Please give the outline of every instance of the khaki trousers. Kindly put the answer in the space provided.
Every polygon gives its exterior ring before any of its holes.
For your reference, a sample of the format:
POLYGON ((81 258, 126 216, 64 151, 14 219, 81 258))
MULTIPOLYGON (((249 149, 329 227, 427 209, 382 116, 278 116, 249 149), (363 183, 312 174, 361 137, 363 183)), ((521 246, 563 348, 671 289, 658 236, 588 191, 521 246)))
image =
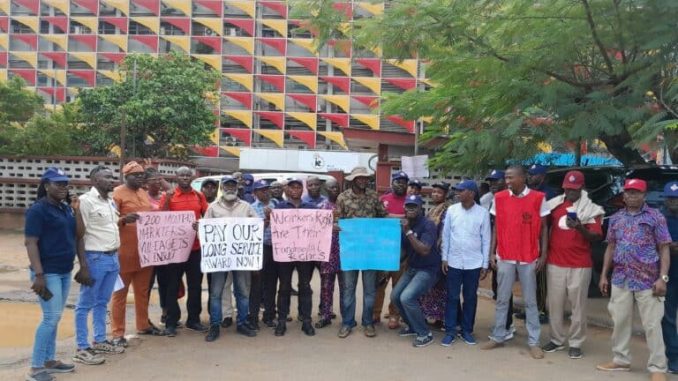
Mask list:
POLYGON ((588 290, 591 278, 592 268, 570 268, 548 264, 547 269, 548 308, 550 316, 550 339, 554 344, 562 345, 568 342, 570 347, 580 348, 585 340, 587 325, 586 308, 588 297, 588 290), (565 304, 569 300, 572 311, 569 332, 566 332, 564 325, 565 304))
POLYGON ((130 284, 132 285, 134 294, 135 309, 136 327, 137 331, 142 331, 150 327, 148 314, 150 280, 153 274, 153 267, 146 267, 134 272, 121 273, 119 274, 124 284, 123 288, 113 293, 111 303, 111 324, 112 336, 115 338, 123 337, 125 334, 127 296, 130 284))
POLYGON ((634 300, 638 307, 650 354, 646 368, 651 372, 667 372, 667 360, 665 354, 665 346, 663 340, 661 321, 664 314, 664 306, 663 297, 652 296, 652 290, 632 291, 611 285, 611 297, 608 308, 614 323, 614 327, 612 335, 612 349, 615 363, 623 365, 630 365, 631 361, 630 348, 630 341, 632 333, 632 323, 634 300))

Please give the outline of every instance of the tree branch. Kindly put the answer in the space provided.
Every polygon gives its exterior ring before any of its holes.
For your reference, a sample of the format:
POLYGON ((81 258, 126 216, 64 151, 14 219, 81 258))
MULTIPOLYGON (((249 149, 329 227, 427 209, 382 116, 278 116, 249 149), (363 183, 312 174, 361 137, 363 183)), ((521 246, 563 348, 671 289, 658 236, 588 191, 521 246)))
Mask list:
POLYGON ((591 30, 593 40, 598 47, 609 71, 611 76, 614 77, 614 69, 612 63, 608 54, 598 35, 595 22, 594 22, 590 6, 587 0, 581 0, 586 12, 587 17, 587 21, 591 30))

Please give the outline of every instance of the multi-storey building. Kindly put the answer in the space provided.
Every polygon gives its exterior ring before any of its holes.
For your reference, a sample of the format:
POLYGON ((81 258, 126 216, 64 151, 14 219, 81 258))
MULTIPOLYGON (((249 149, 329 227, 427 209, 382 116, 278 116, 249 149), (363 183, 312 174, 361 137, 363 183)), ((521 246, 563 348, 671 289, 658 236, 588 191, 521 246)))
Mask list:
MULTIPOLYGON (((117 68, 126 55, 133 53, 157 54, 178 51, 188 54, 222 73, 218 134, 214 134, 214 146, 204 149, 204 156, 238 156, 241 147, 252 147, 336 150, 352 148, 383 152, 387 145, 413 146, 415 122, 378 113, 383 92, 401 92, 422 86, 422 67, 415 58, 400 62, 381 58, 379 52, 355 51, 349 40, 336 40, 317 50, 312 33, 301 31, 302 21, 291 18, 287 1, 258 0, 0 0, 0 79, 19 75, 42 95, 48 104, 67 102, 75 97, 79 88, 107 85, 119 79, 117 68)), ((383 4, 351 0, 335 2, 334 7, 352 19, 372 16, 384 12, 383 4)))

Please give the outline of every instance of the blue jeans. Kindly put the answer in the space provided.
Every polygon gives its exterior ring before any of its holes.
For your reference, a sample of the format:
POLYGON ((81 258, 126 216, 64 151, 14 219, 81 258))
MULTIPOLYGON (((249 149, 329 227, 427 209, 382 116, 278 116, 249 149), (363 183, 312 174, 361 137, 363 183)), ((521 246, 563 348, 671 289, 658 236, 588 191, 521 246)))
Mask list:
POLYGON ((422 269, 408 268, 401 276, 398 282, 391 292, 391 300, 396 306, 400 312, 403 319, 410 329, 417 333, 418 336, 425 336, 430 332, 423 314, 421 306, 419 302, 419 298, 431 289, 437 281, 439 272, 438 269, 422 269))
POLYGON ((106 326, 107 306, 110 301, 113 290, 120 269, 117 252, 111 255, 95 251, 86 251, 85 256, 91 277, 94 282, 93 286, 87 286, 81 285, 80 290, 79 299, 75 311, 76 341, 78 349, 85 349, 91 346, 88 344, 88 314, 92 310, 93 332, 94 342, 99 343, 106 340, 106 326))
MULTIPOLYGON (((49 301, 45 301, 40 297, 38 297, 43 314, 43 319, 36 329, 31 366, 34 368, 44 368, 45 362, 55 360, 55 354, 56 340, 58 324, 60 320, 69 294, 71 278, 71 272, 62 274, 45 273, 44 276, 46 286, 54 296, 49 301)), ((34 281, 35 275, 31 269, 30 274, 31 281, 34 281)))
MULTIPOLYGON (((678 370, 678 332, 676 322, 678 311, 678 274, 674 271, 669 271, 670 280, 667 284, 667 290, 664 303, 665 311, 664 316, 661 322, 662 326, 662 332, 665 345, 665 352, 668 362, 668 368, 671 370, 678 370)), ((670 270, 675 270, 673 263, 670 270)))
POLYGON ((456 335, 456 326, 455 322, 459 324, 459 313, 461 312, 462 317, 460 321, 463 333, 472 335, 475 321, 477 304, 477 291, 479 284, 480 272, 480 268, 465 270, 448 267, 446 282, 447 294, 447 300, 445 314, 445 330, 447 334, 456 335), (460 295, 463 289, 463 306, 459 312, 460 302, 460 295))
MULTIPOLYGON (((342 325, 351 327, 355 327, 357 324, 355 320, 356 298, 356 289, 358 278, 359 270, 352 270, 350 271, 344 271, 340 274, 343 278, 345 288, 342 297, 341 309, 342 321, 342 325)), ((362 270, 363 301, 362 320, 362 326, 373 325, 373 310, 375 301, 377 284, 377 270, 362 270)))
POLYGON ((222 309, 222 294, 226 280, 229 275, 233 276, 233 288, 236 301, 237 313, 236 324, 239 326, 246 323, 249 310, 250 278, 251 275, 249 271, 232 271, 230 272, 219 272, 211 273, 211 286, 209 292, 209 303, 210 325, 219 325, 222 321, 223 316, 222 309))

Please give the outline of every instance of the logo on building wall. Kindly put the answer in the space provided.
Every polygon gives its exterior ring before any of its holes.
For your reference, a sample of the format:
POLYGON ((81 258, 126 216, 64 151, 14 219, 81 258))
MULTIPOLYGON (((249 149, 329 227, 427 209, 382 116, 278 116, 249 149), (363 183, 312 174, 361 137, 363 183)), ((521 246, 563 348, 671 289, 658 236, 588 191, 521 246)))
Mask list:
POLYGON ((323 169, 325 166, 325 161, 320 154, 316 153, 315 153, 313 157, 313 168, 318 169, 323 169))

